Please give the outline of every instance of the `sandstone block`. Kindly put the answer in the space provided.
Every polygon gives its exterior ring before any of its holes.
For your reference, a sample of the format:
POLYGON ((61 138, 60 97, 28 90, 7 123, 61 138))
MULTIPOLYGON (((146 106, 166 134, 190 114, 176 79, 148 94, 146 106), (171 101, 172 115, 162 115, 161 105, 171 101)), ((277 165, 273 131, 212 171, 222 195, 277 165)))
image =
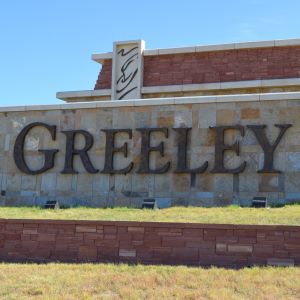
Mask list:
POLYGON ((217 124, 218 126, 231 125, 236 123, 235 120, 235 115, 236 117, 235 110, 225 109, 219 109, 217 108, 216 116, 217 124))
POLYGON ((216 252, 226 252, 227 250, 227 245, 223 243, 217 243, 216 246, 216 252))
POLYGON ((279 191, 279 178, 278 174, 263 174, 260 176, 259 191, 262 192, 275 192, 279 191))
POLYGON ((96 230, 97 230, 95 226, 90 226, 76 225, 76 232, 80 232, 78 233, 83 232, 81 233, 88 232, 96 232, 96 230))
POLYGON ((231 244, 233 245, 228 245, 228 252, 239 253, 252 253, 253 249, 253 246, 251 245, 239 245, 231 244))
POLYGON ((122 257, 136 257, 136 250, 134 249, 119 249, 119 256, 122 257))
POLYGON ((259 119, 260 117, 260 112, 259 108, 245 108, 241 110, 241 118, 244 119, 259 119))

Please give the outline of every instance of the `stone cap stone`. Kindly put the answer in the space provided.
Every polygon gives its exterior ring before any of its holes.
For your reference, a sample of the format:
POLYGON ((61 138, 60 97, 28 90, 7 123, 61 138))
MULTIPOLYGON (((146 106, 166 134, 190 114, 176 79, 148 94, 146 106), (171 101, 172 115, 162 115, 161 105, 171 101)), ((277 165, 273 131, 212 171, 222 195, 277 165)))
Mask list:
MULTIPOLYGON (((300 38, 296 38, 292 39, 285 39, 273 40, 257 41, 241 42, 237 42, 221 44, 203 45, 199 45, 183 47, 168 48, 150 49, 145 49, 143 54, 144 56, 165 55, 169 54, 188 53, 203 52, 218 51, 240 49, 262 48, 271 47, 296 46, 300 45, 300 38)), ((102 64, 105 60, 113 58, 113 52, 108 52, 106 53, 100 53, 92 54, 91 59, 98 63, 102 64)))
POLYGON ((216 224, 198 223, 164 222, 151 222, 129 221, 113 221, 91 220, 76 220, 42 219, 6 219, 0 218, 0 224, 18 223, 19 224, 62 224, 77 225, 75 224, 84 225, 96 226, 103 225, 116 225, 121 226, 144 227, 180 227, 185 228, 218 229, 246 229, 269 230, 286 230, 299 231, 300 226, 294 225, 259 225, 237 224, 216 224))

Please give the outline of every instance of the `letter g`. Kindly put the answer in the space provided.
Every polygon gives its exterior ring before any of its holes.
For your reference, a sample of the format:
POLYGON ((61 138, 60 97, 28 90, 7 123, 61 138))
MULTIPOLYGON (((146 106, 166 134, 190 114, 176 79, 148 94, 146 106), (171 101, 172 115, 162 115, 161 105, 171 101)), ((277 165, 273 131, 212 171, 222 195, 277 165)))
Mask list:
POLYGON ((24 147, 25 139, 27 135, 31 129, 38 126, 46 128, 50 133, 53 141, 56 137, 56 126, 51 126, 41 122, 34 122, 24 127, 17 137, 14 147, 14 159, 15 163, 19 170, 27 174, 34 175, 40 174, 54 167, 54 159, 55 155, 58 151, 57 149, 49 150, 37 150, 44 154, 44 164, 41 168, 37 170, 33 170, 29 168, 25 160, 24 153, 24 147))

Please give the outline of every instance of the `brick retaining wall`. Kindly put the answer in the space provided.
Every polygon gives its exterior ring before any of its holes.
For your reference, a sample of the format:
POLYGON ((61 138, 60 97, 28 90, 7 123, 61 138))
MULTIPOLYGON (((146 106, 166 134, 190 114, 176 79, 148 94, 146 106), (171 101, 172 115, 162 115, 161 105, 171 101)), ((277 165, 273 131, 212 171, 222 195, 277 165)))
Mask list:
POLYGON ((50 261, 73 262, 123 262, 157 264, 211 265, 237 267, 250 265, 281 264, 291 264, 300 265, 300 226, 231 225, 201 224, 172 223, 93 221, 29 220, 12 220, 1 219, 0 224, 0 261, 50 261))

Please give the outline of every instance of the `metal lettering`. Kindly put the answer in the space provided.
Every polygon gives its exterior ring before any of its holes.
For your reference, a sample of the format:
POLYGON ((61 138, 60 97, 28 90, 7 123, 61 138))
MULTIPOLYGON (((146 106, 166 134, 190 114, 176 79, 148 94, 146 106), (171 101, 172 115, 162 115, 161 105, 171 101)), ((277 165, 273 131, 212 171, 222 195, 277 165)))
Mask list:
POLYGON ((44 154, 44 163, 43 167, 37 170, 33 170, 29 168, 25 160, 24 153, 24 149, 25 139, 30 130, 35 127, 43 127, 47 129, 51 135, 52 140, 56 140, 56 126, 51 126, 41 122, 34 122, 24 127, 17 137, 15 142, 13 154, 15 163, 19 170, 26 174, 35 175, 40 174, 54 167, 54 159, 55 155, 58 151, 57 149, 49 150, 39 150, 37 151, 44 154))
MULTIPOLYGON (((66 136, 64 170, 60 173, 67 174, 74 174, 78 173, 74 168, 74 156, 78 155, 85 169, 89 173, 96 173, 100 171, 94 167, 90 159, 88 152, 92 147, 94 142, 93 136, 88 132, 84 130, 69 130, 61 132, 66 136), (84 145, 82 149, 78 149, 74 146, 77 135, 81 135, 84 139, 84 145)), ((18 169, 24 173, 34 175, 40 174, 54 167, 55 154, 60 150, 56 149, 37 150, 44 155, 43 167, 33 171, 28 165, 25 159, 25 150, 24 148, 26 137, 31 129, 35 127, 42 127, 50 133, 52 140, 56 140, 56 126, 52 126, 41 122, 34 122, 24 127, 17 137, 15 143, 13 151, 13 155, 15 163, 18 169)), ((246 161, 242 162, 237 168, 229 168, 225 165, 224 160, 226 151, 233 151, 238 157, 240 149, 238 140, 231 145, 225 144, 225 134, 227 130, 237 130, 243 138, 245 126, 237 125, 221 126, 210 127, 215 132, 215 160, 211 173, 226 173, 237 174, 243 172, 246 166, 246 161)), ((141 135, 141 141, 140 164, 136 173, 145 174, 162 174, 168 172, 172 163, 168 161, 159 167, 150 168, 150 157, 152 152, 157 152, 163 158, 165 154, 164 143, 162 140, 157 146, 151 146, 151 139, 152 133, 161 133, 168 139, 168 128, 138 128, 137 130, 141 135)), ((128 135, 128 140, 132 139, 133 129, 102 129, 106 136, 105 155, 104 167, 101 173, 108 174, 127 174, 132 171, 134 163, 130 162, 126 167, 119 169, 115 169, 114 164, 115 154, 119 153, 126 158, 128 157, 128 142, 124 142, 120 147, 116 147, 116 134, 121 133, 128 135)), ((279 133, 275 141, 272 144, 268 139, 265 131, 266 125, 246 125, 254 134, 264 153, 264 163, 262 168, 257 171, 259 173, 281 173, 281 171, 274 168, 274 155, 275 151, 287 129, 293 125, 290 124, 275 124, 275 127, 279 128, 279 133)), ((190 133, 193 128, 171 128, 176 132, 177 158, 175 173, 187 173, 193 176, 206 171, 208 167, 208 161, 205 161, 201 166, 194 168, 189 167, 188 150, 190 146, 190 133)), ((190 183, 194 185, 195 177, 190 177, 194 180, 190 183)))
POLYGON ((189 133, 191 129, 192 128, 173 128, 173 130, 177 132, 178 141, 177 142, 178 147, 177 154, 177 166, 175 172, 176 173, 202 173, 206 170, 208 166, 208 162, 206 160, 203 165, 199 167, 194 169, 190 169, 187 165, 187 157, 188 141, 189 133))
POLYGON ((239 154, 239 145, 238 141, 236 142, 232 145, 228 145, 224 144, 224 135, 225 131, 230 129, 237 130, 241 133, 241 136, 244 136, 244 127, 240 125, 231 126, 222 126, 210 127, 210 128, 215 130, 216 135, 215 148, 215 163, 213 168, 210 173, 230 173, 235 174, 243 172, 246 166, 246 162, 245 161, 238 167, 233 169, 229 169, 224 166, 224 157, 225 151, 231 150, 234 151, 238 156, 239 154))
POLYGON ((116 147, 115 144, 115 135, 118 133, 127 133, 130 140, 132 137, 132 130, 130 129, 104 129, 103 132, 105 132, 106 136, 105 162, 104 169, 100 172, 102 173, 113 174, 125 174, 125 175, 130 172, 133 167, 133 163, 132 162, 126 167, 122 169, 118 170, 114 169, 114 153, 118 152, 123 153, 125 158, 128 156, 128 143, 126 142, 120 147, 116 147))
POLYGON ((139 168, 137 172, 138 173, 160 174, 165 173, 169 170, 170 166, 170 162, 168 162, 164 165, 161 167, 157 169, 150 169, 149 163, 150 155, 151 152, 159 152, 163 158, 164 156, 164 143, 162 142, 157 146, 150 146, 150 140, 152 131, 153 132, 162 132, 165 136, 167 139, 168 135, 168 129, 166 128, 141 128, 137 129, 141 134, 142 137, 141 142, 141 157, 140 164, 139 168))
POLYGON ((259 173, 281 173, 281 171, 280 170, 276 170, 273 165, 274 163, 274 152, 275 150, 282 138, 287 129, 293 125, 289 124, 285 124, 281 125, 279 124, 275 124, 275 127, 278 127, 280 130, 279 134, 275 142, 271 145, 266 136, 265 131, 266 125, 248 125, 246 126, 252 130, 264 153, 264 163, 263 168, 257 171, 259 173))
POLYGON ((84 167, 88 173, 96 173, 100 170, 95 169, 91 162, 87 152, 93 145, 93 136, 88 132, 84 130, 72 130, 68 131, 62 131, 62 133, 64 133, 66 137, 66 142, 65 163, 64 168, 62 172, 60 173, 67 174, 74 174, 78 173, 78 172, 74 170, 73 163, 74 159, 74 155, 79 155, 84 167), (85 141, 85 146, 81 149, 75 149, 75 137, 79 134, 80 134, 84 137, 85 141))

